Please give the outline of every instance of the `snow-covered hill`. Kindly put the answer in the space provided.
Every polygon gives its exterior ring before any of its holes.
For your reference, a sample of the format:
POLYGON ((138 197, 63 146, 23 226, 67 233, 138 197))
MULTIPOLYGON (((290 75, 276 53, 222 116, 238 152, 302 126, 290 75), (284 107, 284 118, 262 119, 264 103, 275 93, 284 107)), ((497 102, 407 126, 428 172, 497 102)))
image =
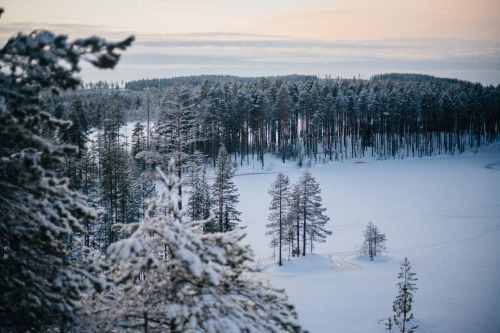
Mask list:
POLYGON ((298 310, 302 324, 313 333, 332 332, 384 332, 383 321, 392 314, 392 303, 397 293, 396 284, 400 263, 407 256, 418 279, 413 310, 419 332, 496 332, 499 326, 500 288, 500 179, 500 145, 492 145, 477 152, 453 156, 379 161, 371 159, 355 160, 312 167, 311 172, 321 185, 323 202, 331 219, 330 225, 333 235, 323 244, 318 244, 313 255, 285 262, 282 268, 270 262, 273 252, 268 246, 269 239, 264 236, 270 199, 267 190, 279 171, 285 172, 294 183, 303 171, 291 163, 283 164, 276 160, 268 160, 263 171, 257 162, 238 168, 234 181, 239 189, 242 224, 247 225, 245 241, 251 244, 263 273, 276 287, 283 287, 298 310), (387 236, 387 252, 373 262, 358 256, 357 250, 363 239, 362 232, 370 220, 387 236))

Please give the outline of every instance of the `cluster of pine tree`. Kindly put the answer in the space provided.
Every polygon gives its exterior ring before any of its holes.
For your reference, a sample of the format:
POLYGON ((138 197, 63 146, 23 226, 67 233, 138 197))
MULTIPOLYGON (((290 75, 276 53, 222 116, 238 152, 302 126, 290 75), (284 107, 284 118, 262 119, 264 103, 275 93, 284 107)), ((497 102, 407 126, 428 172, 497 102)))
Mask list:
POLYGON ((68 130, 61 129, 46 136, 58 142, 78 146, 78 152, 65 156, 63 166, 57 169, 57 175, 62 178, 68 178, 71 189, 85 195, 90 206, 103 212, 98 219, 85 219, 84 224, 85 232, 85 246, 104 251, 112 243, 119 239, 118 233, 113 230, 113 225, 119 223, 131 223, 139 221, 143 217, 147 206, 146 200, 156 195, 155 185, 152 172, 143 161, 134 159, 131 154, 142 151, 146 148, 146 141, 144 129, 141 123, 137 123, 134 129, 130 144, 119 131, 124 123, 124 114, 119 105, 110 102, 102 103, 102 126, 96 127, 91 134, 82 106, 81 100, 75 100, 67 111, 62 103, 56 108, 61 110, 62 115, 68 114, 66 118, 72 122, 72 126, 68 130), (92 133, 92 140, 88 139, 92 133))
POLYGON ((380 232, 378 227, 371 222, 369 222, 364 233, 365 240, 364 241, 361 248, 361 254, 370 256, 371 260, 376 256, 382 252, 385 248, 386 235, 381 233, 380 232))
POLYGON ((294 256, 306 255, 307 242, 312 253, 314 242, 325 242, 326 235, 330 235, 333 233, 325 228, 330 218, 324 214, 326 208, 322 207, 321 203, 320 190, 319 185, 308 170, 305 169, 297 183, 291 186, 289 178, 280 172, 268 191, 272 198, 270 206, 269 223, 265 226, 268 230, 265 234, 271 237, 271 241, 270 245, 274 248, 278 248, 278 264, 282 266, 282 254, 284 247, 288 248, 290 258, 290 253, 294 256))
POLYGON ((277 78, 195 77, 180 78, 168 80, 131 82, 127 86, 144 90, 150 82, 151 91, 158 91, 154 86, 165 87, 184 85, 190 91, 195 111, 199 118, 198 138, 202 141, 197 144, 198 150, 215 160, 219 144, 225 144, 228 154, 238 156, 241 164, 250 155, 263 161, 265 153, 272 153, 284 159, 341 160, 363 156, 367 154, 381 158, 410 157, 454 153, 484 145, 499 139, 500 109, 500 87, 486 86, 463 81, 437 78, 431 76, 395 74, 374 76, 371 80, 348 79, 324 79, 296 76, 277 78))
POLYGON ((234 169, 228 159, 225 147, 222 146, 219 150, 216 167, 214 183, 211 186, 207 183, 204 172, 201 177, 198 172, 193 172, 190 179, 191 187, 191 191, 188 200, 187 215, 194 220, 202 220, 206 219, 210 216, 211 210, 214 214, 214 219, 204 224, 203 230, 205 233, 226 232, 234 230, 240 221, 239 216, 241 213, 235 209, 240 195, 236 194, 237 190, 232 180, 234 173, 234 169))
MULTIPOLYGON (((176 134, 186 135, 177 149, 176 156, 185 156, 195 151, 209 159, 215 167, 219 146, 224 145, 229 155, 241 164, 253 157, 264 163, 265 153, 274 154, 284 160, 296 160, 301 164, 307 161, 318 163, 328 160, 342 160, 369 155, 384 159, 458 153, 494 142, 500 138, 500 87, 486 86, 476 83, 412 74, 375 75, 371 80, 321 78, 305 76, 292 76, 261 78, 245 78, 221 76, 199 76, 157 80, 145 80, 129 82, 121 90, 107 84, 95 85, 83 85, 83 89, 54 98, 46 96, 46 109, 53 114, 60 113, 60 104, 71 105, 74 100, 80 99, 90 127, 102 127, 107 115, 106 104, 119 105, 121 112, 128 121, 139 120, 145 124, 151 140, 153 133, 172 132, 177 125, 176 134), (165 115, 165 107, 175 108, 177 104, 177 123, 171 123, 165 129, 165 121, 175 119, 176 114, 165 115)), ((151 141, 147 147, 150 157, 167 148, 164 143, 151 141)))

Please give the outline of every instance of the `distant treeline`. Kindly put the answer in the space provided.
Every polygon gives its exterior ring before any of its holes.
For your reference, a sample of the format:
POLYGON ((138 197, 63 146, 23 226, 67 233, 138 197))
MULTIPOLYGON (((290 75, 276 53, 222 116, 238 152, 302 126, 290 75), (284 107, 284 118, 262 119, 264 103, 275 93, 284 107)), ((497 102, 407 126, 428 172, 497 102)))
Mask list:
POLYGON ((414 74, 384 74, 375 76, 368 80, 357 79, 323 78, 295 75, 279 77, 245 78, 230 76, 198 76, 126 82, 125 89, 97 89, 95 84, 91 89, 82 89, 60 99, 81 99, 91 126, 99 126, 106 117, 106 109, 121 108, 124 115, 118 121, 145 120, 148 110, 151 123, 150 134, 155 135, 155 118, 167 104, 162 102, 169 88, 182 86, 184 104, 195 115, 196 121, 189 123, 197 138, 189 149, 198 151, 214 161, 220 145, 225 145, 228 153, 240 158, 241 163, 251 155, 263 161, 265 153, 273 153, 285 160, 312 161, 356 158, 368 154, 381 158, 398 158, 460 152, 500 140, 500 87, 484 86, 478 83, 414 74))
POLYGON ((293 161, 300 166, 330 161, 358 158, 368 155, 382 159, 452 154, 475 149, 500 139, 500 88, 467 82, 416 75, 389 74, 374 77, 369 80, 339 79, 296 76, 273 78, 246 78, 211 76, 158 80, 166 86, 160 88, 150 85, 150 81, 140 81, 144 90, 132 90, 104 82, 84 85, 78 90, 55 96, 49 93, 44 95, 42 108, 56 117, 71 120, 74 125, 54 131, 51 127, 44 129, 44 135, 55 141, 79 146, 79 152, 66 156, 63 165, 54 170, 59 177, 69 178, 70 189, 83 193, 88 199, 88 205, 105 211, 97 220, 85 219, 83 225, 87 233, 84 238, 85 245, 103 251, 121 236, 112 227, 118 223, 125 224, 138 221, 146 213, 147 201, 156 192, 151 170, 156 166, 166 167, 171 158, 175 158, 175 170, 181 178, 204 164, 215 166, 221 145, 233 164, 245 164, 251 159, 259 160, 264 169, 266 154, 273 154, 283 161, 293 161), (122 124, 135 121, 133 132, 125 134, 122 124))
MULTIPOLYGON (((177 85, 200 86, 206 81, 213 83, 225 84, 226 82, 237 81, 241 83, 247 83, 259 81, 259 77, 241 77, 226 75, 199 75, 197 76, 189 76, 170 78, 165 78, 161 79, 157 78, 153 79, 146 79, 129 81, 125 85, 126 89, 137 91, 142 91, 148 89, 162 89, 177 85)), ((298 82, 310 76, 296 75, 279 76, 266 77, 266 79, 273 81, 277 80, 278 78, 285 81, 298 82)), ((316 80, 317 77, 313 76, 316 80)))

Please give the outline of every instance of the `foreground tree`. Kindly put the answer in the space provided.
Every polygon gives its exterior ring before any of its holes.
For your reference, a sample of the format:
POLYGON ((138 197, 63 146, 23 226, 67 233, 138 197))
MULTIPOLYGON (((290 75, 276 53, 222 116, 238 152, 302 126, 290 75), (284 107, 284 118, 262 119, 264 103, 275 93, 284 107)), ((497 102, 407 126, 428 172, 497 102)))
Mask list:
POLYGON ((362 254, 370 256, 371 260, 373 260, 373 257, 380 253, 381 251, 385 250, 385 242, 386 238, 385 234, 381 234, 377 226, 373 225, 370 221, 364 232, 365 239, 361 249, 362 254))
POLYGON ((411 272, 411 268, 409 260, 406 257, 401 265, 401 270, 398 276, 399 282, 397 283, 398 289, 398 294, 393 304, 393 311, 394 313, 392 319, 389 317, 386 323, 387 329, 391 331, 393 325, 396 325, 399 329, 399 333, 413 333, 418 326, 411 326, 409 329, 407 324, 413 319, 412 307, 413 299, 413 292, 418 289, 415 286, 415 282, 418 278, 415 278, 416 273, 411 272))
POLYGON ((266 225, 267 230, 266 234, 272 237, 271 244, 277 243, 279 248, 278 253, 279 260, 277 265, 282 266, 282 246, 285 234, 286 227, 285 225, 288 220, 287 218, 288 206, 288 200, 290 193, 289 179, 286 175, 279 173, 276 179, 272 184, 270 189, 268 191, 272 198, 269 208, 270 210, 269 218, 270 223, 266 225))
POLYGON ((0 51, 0 281, 0 327, 6 331, 43 331, 46 327, 57 325, 62 331, 73 322, 81 291, 89 286, 87 277, 93 277, 89 270, 68 260, 69 254, 63 241, 69 234, 85 232, 79 222, 80 218, 96 216, 96 212, 88 207, 85 199, 69 189, 66 180, 57 178, 51 168, 60 164, 65 153, 75 153, 76 147, 55 144, 42 136, 43 129, 49 128, 68 127, 71 123, 55 119, 39 109, 41 91, 48 90, 57 93, 62 90, 75 89, 81 82, 73 75, 80 70, 78 63, 83 58, 99 68, 111 68, 117 63, 119 56, 115 51, 124 49, 131 44, 133 37, 119 43, 109 43, 97 37, 68 42, 67 36, 54 34, 48 31, 37 30, 28 35, 20 33, 10 38, 7 43, 0 51))
POLYGON ((281 290, 276 290, 249 275, 252 256, 248 247, 240 244, 241 236, 235 232, 202 234, 198 232, 207 221, 181 221, 182 212, 178 209, 176 192, 181 181, 171 172, 166 175, 158 171, 165 185, 163 193, 149 208, 168 212, 151 217, 147 214, 141 223, 118 226, 125 232, 132 232, 130 237, 112 244, 108 251, 111 268, 110 277, 116 285, 109 292, 99 295, 89 295, 88 304, 94 306, 87 312, 81 328, 98 332, 113 331, 146 332, 150 331, 183 332, 302 332, 296 320, 297 314, 281 290), (172 256, 166 258, 162 252, 164 244, 168 244, 172 256))

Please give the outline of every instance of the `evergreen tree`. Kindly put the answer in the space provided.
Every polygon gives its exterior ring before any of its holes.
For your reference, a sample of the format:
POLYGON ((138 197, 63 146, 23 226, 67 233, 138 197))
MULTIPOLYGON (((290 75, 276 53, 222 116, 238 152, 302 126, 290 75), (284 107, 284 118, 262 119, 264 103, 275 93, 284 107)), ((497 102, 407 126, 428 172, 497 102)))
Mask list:
POLYGON ((411 272, 411 267, 408 258, 405 258, 401 266, 401 270, 398 276, 399 282, 397 283, 398 289, 398 294, 393 304, 393 313, 392 322, 390 317, 385 325, 389 328, 388 329, 392 328, 392 325, 396 325, 399 329, 399 333, 413 333, 418 326, 412 326, 407 329, 407 325, 413 318, 412 308, 413 298, 413 292, 417 290, 415 282, 418 278, 415 278, 416 273, 411 272))
POLYGON ((215 219, 206 225, 206 231, 211 232, 225 232, 234 230, 237 224, 240 220, 239 218, 240 212, 236 210, 239 194, 236 194, 237 189, 232 181, 232 177, 234 176, 234 171, 229 160, 228 159, 226 150, 223 145, 219 150, 216 167, 215 176, 215 181, 212 187, 212 205, 215 215, 215 219))
POLYGON ((88 125, 84 112, 82 104, 82 101, 78 99, 72 103, 71 110, 68 116, 69 120, 71 121, 71 125, 65 129, 61 129, 60 135, 62 142, 67 143, 74 145, 78 147, 78 159, 80 159, 83 152, 86 148, 87 139, 88 125))
POLYGON ((287 217, 287 223, 290 227, 288 234, 289 235, 293 233, 295 237, 292 237, 292 251, 293 256, 300 256, 300 240, 301 218, 303 215, 301 212, 302 207, 301 204, 301 196, 300 198, 301 190, 299 184, 294 184, 291 190, 288 202, 289 202, 289 209, 287 217), (296 237, 296 247, 293 243, 296 237))
POLYGON ((147 149, 146 146, 146 139, 144 133, 144 125, 140 122, 136 122, 133 131, 132 136, 132 140, 131 155, 135 162, 136 169, 140 172, 145 171, 146 167, 146 161, 140 158, 139 153, 147 149))
POLYGON ((332 234, 332 232, 324 228, 329 220, 329 216, 323 215, 327 208, 323 208, 321 203, 322 199, 320 196, 321 191, 318 184, 315 179, 308 170, 304 170, 298 182, 298 186, 300 190, 299 209, 302 220, 302 229, 303 245, 302 253, 305 257, 306 251, 306 239, 309 238, 310 250, 312 253, 313 249, 313 242, 325 242, 326 236, 332 234))
POLYGON ((141 213, 142 207, 142 203, 139 196, 141 190, 141 186, 133 176, 133 162, 125 149, 121 149, 118 154, 119 162, 117 163, 116 178, 117 212, 117 221, 122 224, 130 223, 139 221, 143 217, 141 213))
POLYGON ((191 174, 189 183, 191 187, 187 204, 187 214, 190 219, 194 221, 209 219, 211 206, 210 191, 210 187, 207 182, 205 177, 205 173, 203 173, 201 179, 197 171, 193 170, 191 174))
MULTIPOLYGON (((140 216, 143 219, 147 210, 148 204, 148 200, 155 197, 157 193, 155 184, 153 174, 148 172, 143 172, 134 180, 135 184, 135 188, 134 190, 135 196, 135 200, 139 208, 140 216)), ((154 211, 150 211, 150 214, 154 214, 154 211)))
POLYGON ((365 240, 362 246, 361 251, 363 255, 369 255, 371 259, 385 249, 385 242, 386 238, 385 234, 381 234, 377 226, 373 225, 373 223, 369 222, 364 233, 365 240))
POLYGON ((86 304, 88 309, 82 316, 81 326, 83 330, 96 332, 109 331, 146 332, 150 331, 185 332, 303 332, 296 320, 297 314, 281 290, 276 290, 249 275, 251 270, 249 248, 240 244, 241 236, 234 232, 202 234, 197 232, 206 221, 182 222, 176 192, 181 180, 171 172, 165 175, 158 169, 165 186, 161 196, 153 201, 149 209, 164 210, 168 213, 149 217, 147 213, 144 221, 130 225, 118 225, 126 233, 132 232, 130 237, 112 244, 108 250, 110 270, 109 279, 115 284, 110 290, 100 295, 88 295, 86 304), (169 245, 171 257, 166 259, 161 250, 166 241, 169 245))
POLYGON ((269 218, 270 223, 266 225, 267 230, 266 235, 271 236, 273 243, 277 243, 279 248, 278 253, 279 258, 278 263, 280 267, 282 264, 282 247, 285 235, 288 229, 286 225, 289 220, 286 218, 288 213, 288 198, 290 194, 289 179, 286 175, 279 173, 276 179, 272 184, 270 189, 268 191, 272 198, 269 208, 270 210, 269 218))
POLYGON ((53 118, 49 113, 40 110, 41 101, 40 94, 43 90, 58 93, 64 90, 77 88, 81 82, 72 75, 79 71, 79 58, 84 58, 97 67, 112 68, 118 60, 117 49, 124 49, 131 44, 133 37, 121 43, 109 43, 97 37, 69 42, 65 36, 42 30, 37 30, 28 35, 19 33, 10 38, 0 52, 0 268, 0 327, 7 332, 45 331, 56 326, 59 331, 67 330, 75 319, 75 311, 79 306, 80 292, 89 286, 89 281, 100 287, 102 282, 93 275, 96 271, 82 264, 68 260, 69 252, 63 242, 64 238, 72 234, 85 232, 78 220, 86 216, 95 217, 97 213, 88 207, 84 198, 69 189, 66 180, 57 179, 51 166, 58 167, 65 153, 76 153, 75 146, 60 145, 42 137, 43 128, 67 128, 71 123, 53 118))
MULTIPOLYGON (((82 179, 81 180, 81 193, 87 197, 87 204, 94 209, 99 209, 99 201, 100 197, 99 192, 99 178, 98 155, 97 147, 95 142, 90 143, 90 149, 85 150, 81 160, 82 179)), ((95 250, 99 248, 97 240, 97 229, 98 231, 97 222, 98 220, 93 218, 90 216, 85 216, 82 223, 85 230, 84 239, 84 246, 95 250)))
POLYGON ((118 240, 118 233, 114 230, 113 225, 119 223, 127 223, 136 222, 141 216, 141 205, 139 200, 133 200, 139 196, 136 192, 140 190, 134 183, 132 162, 124 146, 120 145, 118 130, 118 126, 107 126, 108 122, 105 122, 104 133, 99 137, 100 147, 100 163, 101 167, 100 178, 100 205, 104 209, 104 213, 101 218, 100 235, 100 244, 103 251, 112 243, 118 240))
MULTIPOLYGON (((164 160, 167 161, 174 158, 176 171, 179 178, 182 178, 182 169, 189 168, 199 163, 200 156, 194 150, 194 144, 197 140, 196 134, 197 124, 197 120, 195 116, 195 106, 192 100, 191 91, 185 86, 176 86, 168 89, 161 103, 161 110, 156 124, 157 144, 160 153, 164 154, 164 160)), ((178 189, 180 198, 182 198, 182 184, 178 189)), ((180 209, 182 209, 182 201, 179 201, 180 209)))
POLYGON ((291 101, 290 94, 286 85, 282 84, 279 89, 277 93, 276 103, 275 107, 276 113, 276 117, 278 120, 278 144, 283 163, 285 163, 285 159, 287 158, 287 142, 289 138, 288 127, 288 122, 291 115, 291 101))

